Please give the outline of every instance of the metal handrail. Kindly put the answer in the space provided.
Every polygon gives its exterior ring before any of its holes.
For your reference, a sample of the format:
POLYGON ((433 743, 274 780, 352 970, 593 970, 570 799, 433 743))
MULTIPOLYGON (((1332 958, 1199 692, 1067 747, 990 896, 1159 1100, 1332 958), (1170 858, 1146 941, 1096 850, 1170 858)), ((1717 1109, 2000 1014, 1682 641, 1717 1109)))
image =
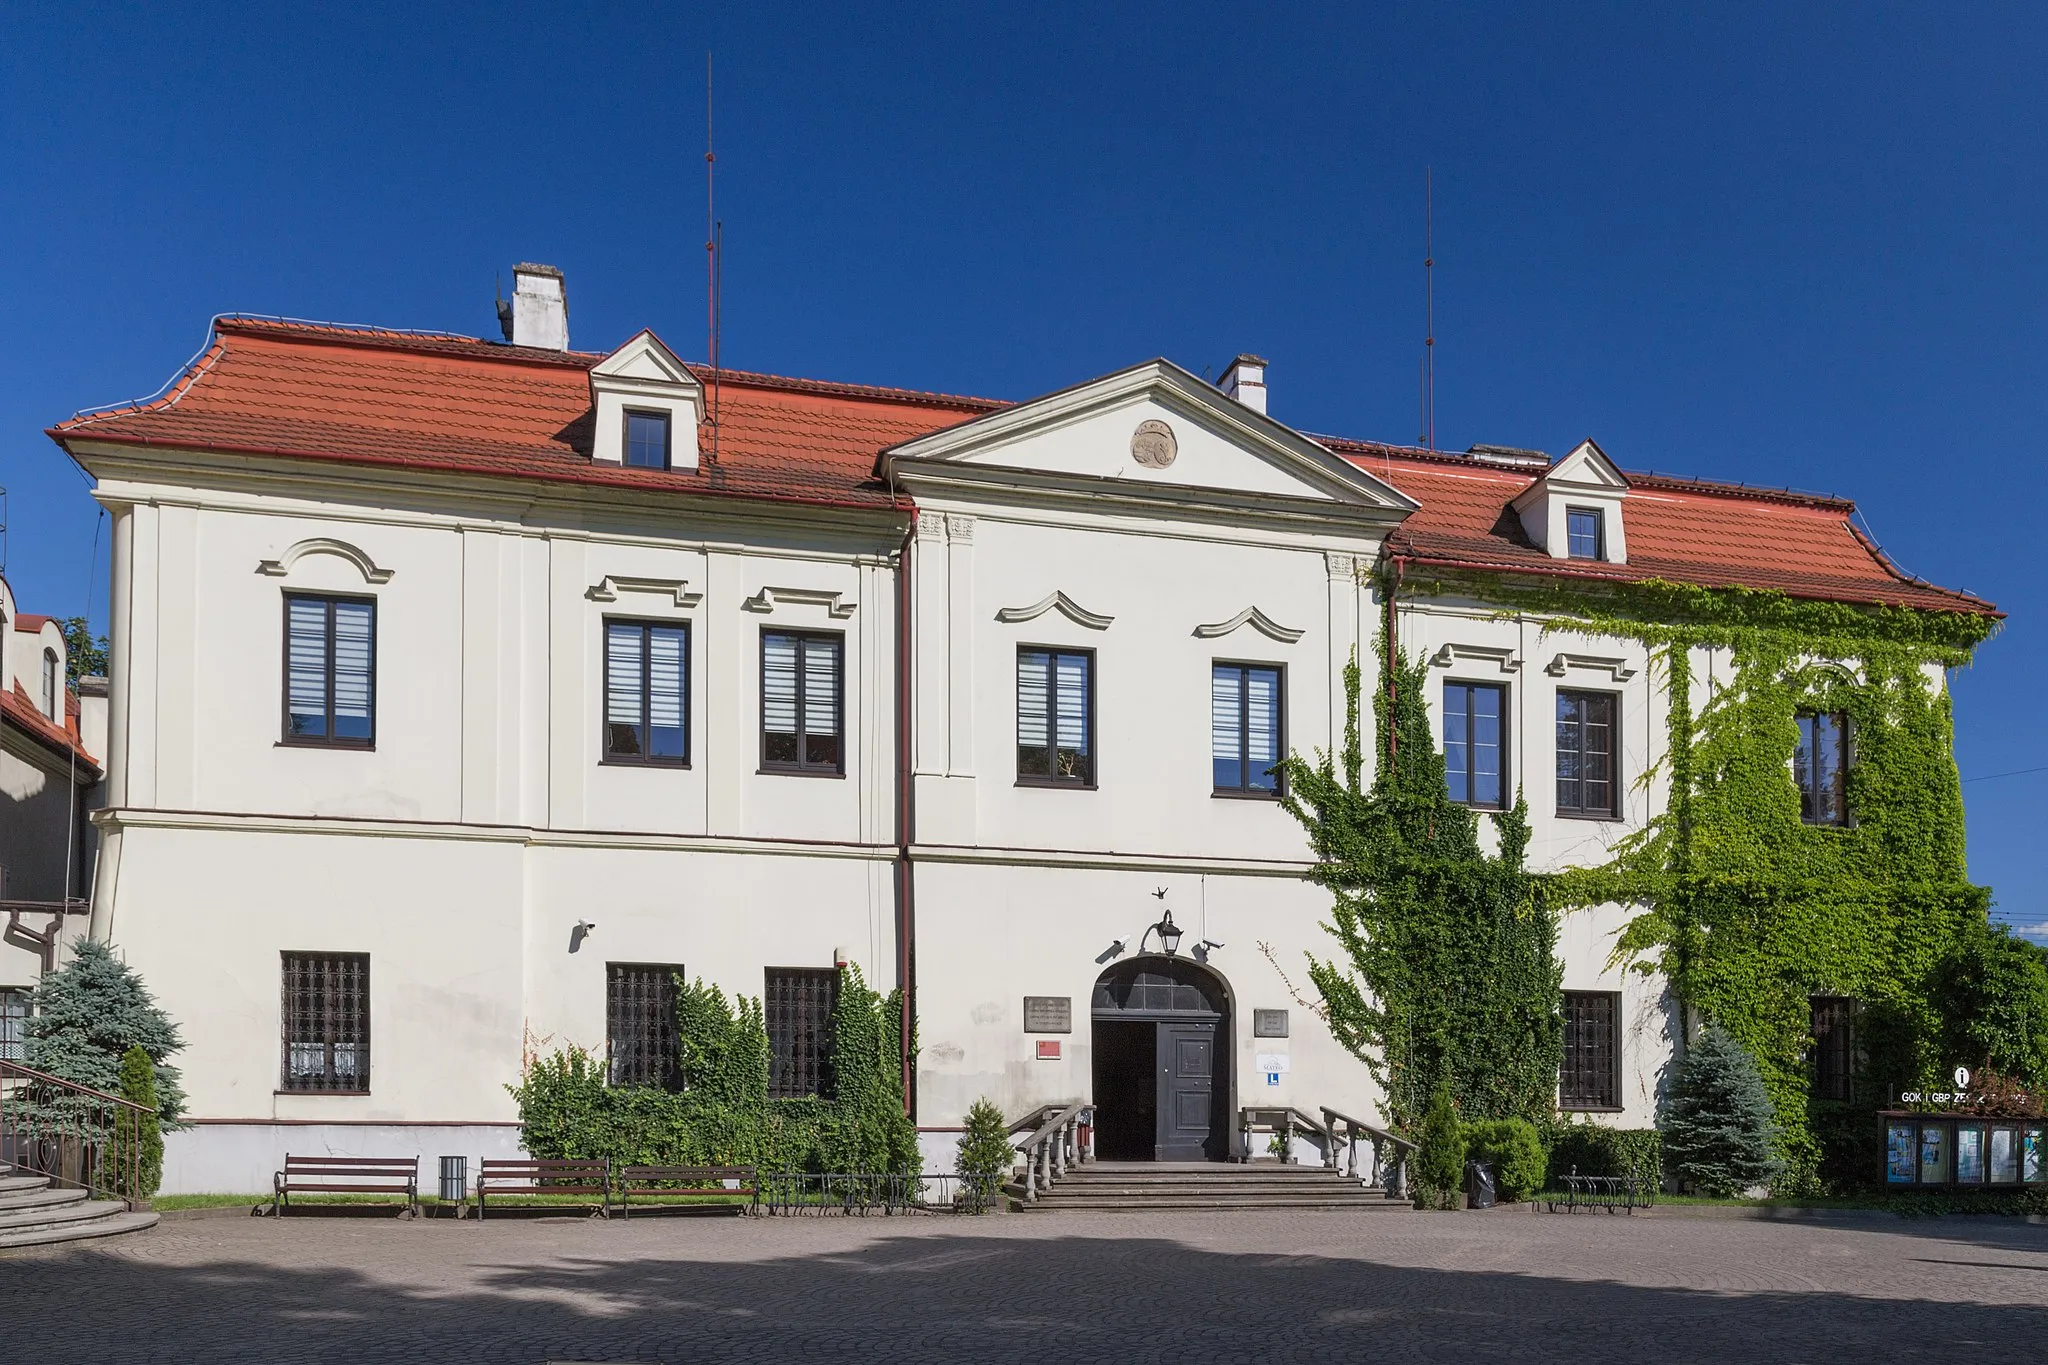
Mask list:
POLYGON ((1362 1130, 1372 1145, 1372 1172, 1366 1183, 1372 1186, 1386 1185, 1390 1197, 1400 1197, 1407 1155, 1417 1150, 1417 1144, 1382 1127, 1355 1118, 1323 1105, 1321 1111, 1331 1135, 1331 1142, 1325 1153, 1325 1167, 1339 1170, 1336 1148, 1336 1132, 1341 1123, 1347 1130, 1348 1170, 1343 1172, 1354 1179, 1359 1173, 1357 1138, 1362 1130), (1384 1160, 1383 1144, 1395 1148, 1391 1163, 1384 1160))
POLYGON ((142 1122, 150 1109, 125 1098, 73 1083, 12 1061, 0 1060, 0 1161, 66 1185, 122 1200, 130 1209, 144 1196, 140 1187, 142 1122))
MULTIPOLYGON (((1078 1141, 1078 1129, 1093 1106, 1077 1100, 1061 1108, 1042 1121, 1029 1138, 1017 1146, 1024 1159, 1024 1200, 1031 1204, 1057 1180, 1065 1176, 1069 1164, 1076 1165, 1092 1158, 1092 1126, 1088 1143, 1078 1141)), ((1046 1104, 1034 1112, 1041 1117, 1054 1107, 1046 1104)), ((1021 1124, 1012 1126, 1012 1133, 1018 1131, 1021 1124)))

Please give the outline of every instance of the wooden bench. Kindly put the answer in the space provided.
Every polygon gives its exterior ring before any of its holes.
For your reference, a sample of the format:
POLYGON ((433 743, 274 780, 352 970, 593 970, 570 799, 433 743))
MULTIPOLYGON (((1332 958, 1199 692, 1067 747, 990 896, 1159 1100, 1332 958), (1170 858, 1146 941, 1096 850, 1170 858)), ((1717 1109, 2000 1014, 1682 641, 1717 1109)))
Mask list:
POLYGON ((754 1167, 637 1165, 624 1167, 617 1176, 618 1195, 621 1217, 627 1216, 635 1186, 643 1199, 723 1200, 743 1197, 751 1201, 758 1196, 757 1171, 754 1167))
POLYGON ((373 1158, 322 1156, 301 1156, 286 1154, 284 1170, 274 1173, 273 1217, 288 1209, 291 1194, 378 1194, 402 1199, 405 1214, 418 1215, 417 1182, 418 1158, 373 1158))
POLYGON ((604 1160, 486 1160, 481 1162, 476 1182, 478 1220, 485 1216, 488 1194, 507 1195, 598 1195, 601 1205, 595 1212, 609 1218, 611 1185, 609 1161, 604 1160))

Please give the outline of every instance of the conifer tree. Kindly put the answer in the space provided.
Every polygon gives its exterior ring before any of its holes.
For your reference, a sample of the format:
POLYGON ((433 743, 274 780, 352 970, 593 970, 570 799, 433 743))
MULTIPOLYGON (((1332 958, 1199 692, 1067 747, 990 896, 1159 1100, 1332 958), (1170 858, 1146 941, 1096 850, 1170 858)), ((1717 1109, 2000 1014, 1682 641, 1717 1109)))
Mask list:
POLYGON ((1414 1174, 1419 1199, 1442 1209, 1450 1208, 1462 1184, 1465 1163, 1466 1143, 1449 1085, 1446 1079, 1437 1086, 1421 1127, 1414 1174))
POLYGON ((163 1127, 177 1127, 186 1103, 177 1071, 165 1060, 184 1046, 176 1025, 158 1005, 137 974, 117 958, 108 946, 82 937, 73 944, 73 958, 60 969, 45 976, 35 990, 26 1029, 26 1065, 68 1082, 108 1093, 122 1093, 122 1060, 130 1047, 139 1046, 152 1062, 158 1111, 163 1127))
POLYGON ((1017 1152, 1011 1140, 1007 1121, 1002 1112, 992 1101, 981 1097, 970 1107, 965 1118, 965 1129, 958 1143, 957 1170, 964 1176, 993 1179, 1010 1175, 1017 1163, 1017 1152))
MULTIPOLYGON (((121 1061, 121 1097, 141 1107, 144 1112, 131 1117, 130 1111, 121 1111, 116 1129, 120 1145, 133 1147, 136 1173, 135 1188, 124 1192, 138 1198, 151 1198, 162 1183, 163 1148, 156 1082, 156 1068, 148 1052, 139 1044, 130 1044, 121 1061)), ((125 1176, 126 1152, 115 1166, 125 1176)))
POLYGON ((1722 1197, 1736 1196, 1750 1187, 1769 1183, 1783 1167, 1776 1153, 1778 1134, 1773 1108, 1756 1060, 1736 1039, 1716 1025, 1709 1025, 1689 1047, 1677 1084, 1667 1100, 1660 1124, 1665 1165, 1700 1193, 1722 1197))

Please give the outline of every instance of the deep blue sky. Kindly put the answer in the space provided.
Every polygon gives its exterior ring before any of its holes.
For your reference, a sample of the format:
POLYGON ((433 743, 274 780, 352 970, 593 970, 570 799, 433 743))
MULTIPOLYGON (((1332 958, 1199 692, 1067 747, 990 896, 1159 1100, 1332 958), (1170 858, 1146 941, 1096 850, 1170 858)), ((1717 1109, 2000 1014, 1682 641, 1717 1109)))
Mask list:
MULTIPOLYGON (((521 258, 566 269, 575 344, 605 348, 650 324, 688 357, 703 354, 703 54, 718 54, 719 211, 726 224, 724 359, 737 367, 1009 397, 1026 397, 1159 353, 1201 372, 1246 349, 1270 357, 1274 415, 1310 431, 1415 439, 1423 167, 1435 167, 1439 441, 1564 448, 1590 434, 1624 465, 1853 495, 1878 539, 1910 571, 1995 598, 2013 618, 1955 687, 1972 838, 1972 870, 2018 923, 2048 923, 2048 861, 2033 823, 2045 774, 1990 776, 2048 764, 2042 586, 2033 566, 2048 356, 2048 155, 2039 69, 2048 9, 1723 4, 1689 17, 1644 4, 1487 6, 1035 5, 999 19, 965 7, 638 6, 475 13, 436 6, 37 7, 0 4, 0 480, 9 490, 7 569, 27 610, 84 610, 96 515, 80 476, 39 432, 75 409, 154 391, 201 343, 211 314, 235 310, 494 334, 493 277, 521 258)), ((104 618, 104 567, 90 605, 104 618)))

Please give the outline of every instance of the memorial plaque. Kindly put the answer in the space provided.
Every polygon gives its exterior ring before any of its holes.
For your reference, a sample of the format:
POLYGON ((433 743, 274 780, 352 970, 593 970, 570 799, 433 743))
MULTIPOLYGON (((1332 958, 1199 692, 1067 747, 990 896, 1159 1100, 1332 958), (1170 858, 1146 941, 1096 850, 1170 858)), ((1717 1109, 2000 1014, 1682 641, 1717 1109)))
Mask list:
POLYGON ((1024 1030, 1030 1033, 1072 1033, 1071 997, 1025 996, 1024 1001, 1024 1030))
POLYGON ((1288 1011, 1284 1009, 1254 1009, 1254 1036, 1261 1038, 1284 1038, 1289 1036, 1289 1018, 1288 1011))

